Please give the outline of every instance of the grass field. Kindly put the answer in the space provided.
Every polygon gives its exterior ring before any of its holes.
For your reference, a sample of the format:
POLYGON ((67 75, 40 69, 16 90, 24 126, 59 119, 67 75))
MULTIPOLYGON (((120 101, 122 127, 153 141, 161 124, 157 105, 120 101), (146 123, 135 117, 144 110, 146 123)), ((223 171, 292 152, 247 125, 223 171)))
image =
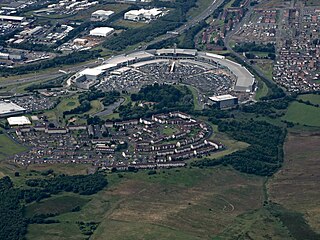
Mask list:
POLYGON ((78 196, 80 195, 70 194, 65 194, 62 196, 58 196, 43 200, 42 201, 33 203, 25 207, 25 216, 30 217, 41 214, 60 214, 68 212, 71 212, 74 208, 78 206, 81 207, 86 204, 89 200, 88 198, 83 197, 83 198, 78 196))
POLYGON ((158 170, 156 175, 148 175, 146 170, 135 173, 121 173, 121 179, 116 172, 108 176, 110 187, 90 197, 90 201, 82 207, 80 212, 68 212, 53 218, 60 220, 59 224, 46 225, 46 229, 36 225, 31 225, 26 239, 67 239, 71 232, 80 239, 79 232, 76 232, 75 225, 76 221, 82 221, 87 222, 91 221, 100 222, 99 226, 90 239, 112 239, 209 239, 222 232, 228 226, 234 223, 235 218, 249 211, 257 210, 262 206, 263 198, 262 186, 263 178, 241 174, 231 169, 224 167, 207 169, 191 168, 158 170), (122 229, 116 232, 115 229, 122 229))
POLYGON ((294 123, 298 123, 302 125, 306 125, 311 126, 320 127, 320 120, 319 122, 320 116, 320 108, 315 107, 301 103, 297 102, 292 102, 289 107, 284 117, 281 119, 286 120, 294 123))
POLYGON ((0 160, 2 160, 11 156, 12 156, 17 153, 25 151, 27 148, 21 145, 16 143, 4 134, 0 134, 0 160))
POLYGON ((319 146, 320 142, 320 132, 306 133, 307 132, 289 133, 284 146, 285 159, 283 168, 269 181, 268 186, 269 197, 272 201, 280 204, 290 210, 303 213, 306 219, 315 231, 320 232, 320 194, 318 188, 318 183, 320 179, 320 169, 319 160, 320 150, 319 146))
POLYGON ((264 76, 271 80, 272 80, 273 74, 273 61, 271 60, 255 60, 255 66, 263 72, 264 76))
POLYGON ((213 240, 236 239, 262 239, 283 240, 292 239, 289 232, 277 218, 270 214, 270 212, 263 208, 247 213, 246 213, 236 218, 235 222, 223 231, 224 232, 217 237, 213 240))
POLYGON ((122 27, 131 28, 137 28, 142 27, 147 25, 147 23, 141 22, 127 21, 129 20, 118 19, 120 20, 116 21, 113 25, 122 27))
POLYGON ((45 113, 49 120, 58 120, 62 121, 63 119, 63 113, 64 111, 68 111, 80 105, 79 101, 78 100, 78 96, 76 95, 72 95, 74 96, 69 96, 62 99, 61 100, 61 101, 54 109, 50 110, 45 113))
POLYGON ((269 90, 268 89, 267 85, 262 81, 260 81, 259 84, 258 89, 255 95, 255 99, 258 100, 259 100, 263 97, 267 95, 269 90))
POLYGON ((304 101, 310 101, 310 103, 315 104, 319 104, 320 106, 320 95, 316 94, 304 94, 306 95, 301 95, 297 98, 300 99, 302 99, 304 101))

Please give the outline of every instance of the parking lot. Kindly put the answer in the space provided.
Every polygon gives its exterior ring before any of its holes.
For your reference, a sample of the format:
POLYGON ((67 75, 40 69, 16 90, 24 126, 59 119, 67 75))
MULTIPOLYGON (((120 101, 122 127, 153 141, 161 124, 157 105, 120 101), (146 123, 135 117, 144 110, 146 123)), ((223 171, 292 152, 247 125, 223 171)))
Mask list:
POLYGON ((213 94, 223 94, 231 92, 234 84, 234 80, 232 76, 228 75, 227 72, 221 69, 217 69, 209 65, 204 64, 202 65, 198 65, 184 61, 183 62, 170 60, 148 64, 134 68, 123 68, 122 71, 117 71, 117 74, 112 73, 107 75, 100 84, 99 88, 106 91, 115 90, 121 91, 124 90, 132 92, 138 91, 143 85, 158 83, 167 83, 171 84, 178 83, 191 85, 199 89, 204 94, 212 95, 213 94))

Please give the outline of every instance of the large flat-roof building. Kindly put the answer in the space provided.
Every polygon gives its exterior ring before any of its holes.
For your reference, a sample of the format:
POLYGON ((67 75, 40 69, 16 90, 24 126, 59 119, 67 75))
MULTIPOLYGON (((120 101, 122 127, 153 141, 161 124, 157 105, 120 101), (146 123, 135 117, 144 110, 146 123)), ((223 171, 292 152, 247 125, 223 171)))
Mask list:
POLYGON ((17 126, 30 125, 31 123, 31 122, 28 117, 24 116, 20 116, 18 117, 11 117, 7 118, 7 120, 10 126, 17 126))
POLYGON ((25 20, 25 17, 14 16, 0 15, 0 21, 6 21, 17 22, 21 22, 25 20))
POLYGON ((148 10, 147 9, 133 10, 129 11, 124 14, 124 18, 125 20, 136 21, 151 20, 156 19, 162 16, 163 16, 163 11, 157 8, 153 8, 148 10))
POLYGON ((236 106, 238 103, 238 98, 229 94, 227 94, 225 95, 215 96, 209 97, 210 102, 216 104, 216 105, 219 109, 224 108, 228 108, 236 106))
POLYGON ((0 117, 6 117, 16 115, 22 114, 26 112, 26 109, 16 104, 9 101, 0 101, 0 117))
POLYGON ((113 32, 114 32, 114 28, 106 27, 100 27, 96 28, 90 31, 90 35, 93 36, 101 37, 105 37, 109 35, 113 32))
POLYGON ((91 16, 91 20, 94 21, 104 21, 109 19, 114 13, 113 11, 100 10, 96 10, 98 11, 93 12, 91 16))

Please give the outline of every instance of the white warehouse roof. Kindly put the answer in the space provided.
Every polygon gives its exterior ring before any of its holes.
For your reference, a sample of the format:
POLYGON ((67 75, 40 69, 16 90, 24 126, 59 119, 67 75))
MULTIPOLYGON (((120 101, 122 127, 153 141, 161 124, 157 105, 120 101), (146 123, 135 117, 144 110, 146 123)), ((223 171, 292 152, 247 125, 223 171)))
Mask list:
POLYGON ((92 16, 110 16, 115 13, 112 11, 100 10, 98 10, 94 12, 93 11, 92 16))
POLYGON ((93 68, 87 68, 80 72, 80 75, 85 75, 94 76, 98 76, 104 72, 104 71, 99 69, 93 68))
POLYGON ((7 101, 0 101, 0 117, 1 115, 12 114, 18 112, 22 112, 26 110, 25 108, 21 107, 14 103, 7 101))
POLYGON ((23 21, 25 18, 24 17, 14 16, 0 15, 0 20, 9 21, 23 21))
POLYGON ((90 31, 90 35, 93 36, 98 36, 105 37, 107 36, 114 31, 114 28, 106 27, 99 27, 97 28, 96 28, 90 31))
POLYGON ((15 126, 30 125, 31 123, 29 119, 25 116, 21 116, 17 117, 11 117, 7 118, 7 120, 10 126, 15 126))
POLYGON ((216 102, 228 100, 236 99, 238 98, 229 94, 227 94, 225 95, 215 96, 209 97, 209 99, 216 102))

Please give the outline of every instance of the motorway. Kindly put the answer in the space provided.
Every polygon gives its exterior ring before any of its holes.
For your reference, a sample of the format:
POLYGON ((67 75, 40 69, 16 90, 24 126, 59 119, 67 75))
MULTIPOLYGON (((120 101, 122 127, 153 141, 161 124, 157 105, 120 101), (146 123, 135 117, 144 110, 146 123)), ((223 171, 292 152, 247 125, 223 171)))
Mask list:
MULTIPOLYGON (((53 79, 63 75, 64 74, 58 71, 54 72, 39 74, 35 73, 34 75, 26 77, 10 80, 6 80, 0 81, 0 87, 4 87, 16 84, 31 83, 31 82, 42 81, 53 79)), ((224 0, 214 0, 202 13, 188 21, 186 24, 172 31, 180 33, 181 34, 185 31, 189 29, 197 24, 201 21, 204 20, 210 16, 216 8, 217 8, 222 4, 224 0)), ((97 65, 96 60, 92 61, 89 61, 85 63, 75 66, 69 67, 63 66, 63 70, 67 72, 76 72, 81 70, 86 67, 93 67, 97 65)), ((164 40, 177 37, 177 35, 168 34, 164 34, 163 36, 152 41, 142 46, 141 46, 140 50, 147 49, 148 46, 164 40)))

